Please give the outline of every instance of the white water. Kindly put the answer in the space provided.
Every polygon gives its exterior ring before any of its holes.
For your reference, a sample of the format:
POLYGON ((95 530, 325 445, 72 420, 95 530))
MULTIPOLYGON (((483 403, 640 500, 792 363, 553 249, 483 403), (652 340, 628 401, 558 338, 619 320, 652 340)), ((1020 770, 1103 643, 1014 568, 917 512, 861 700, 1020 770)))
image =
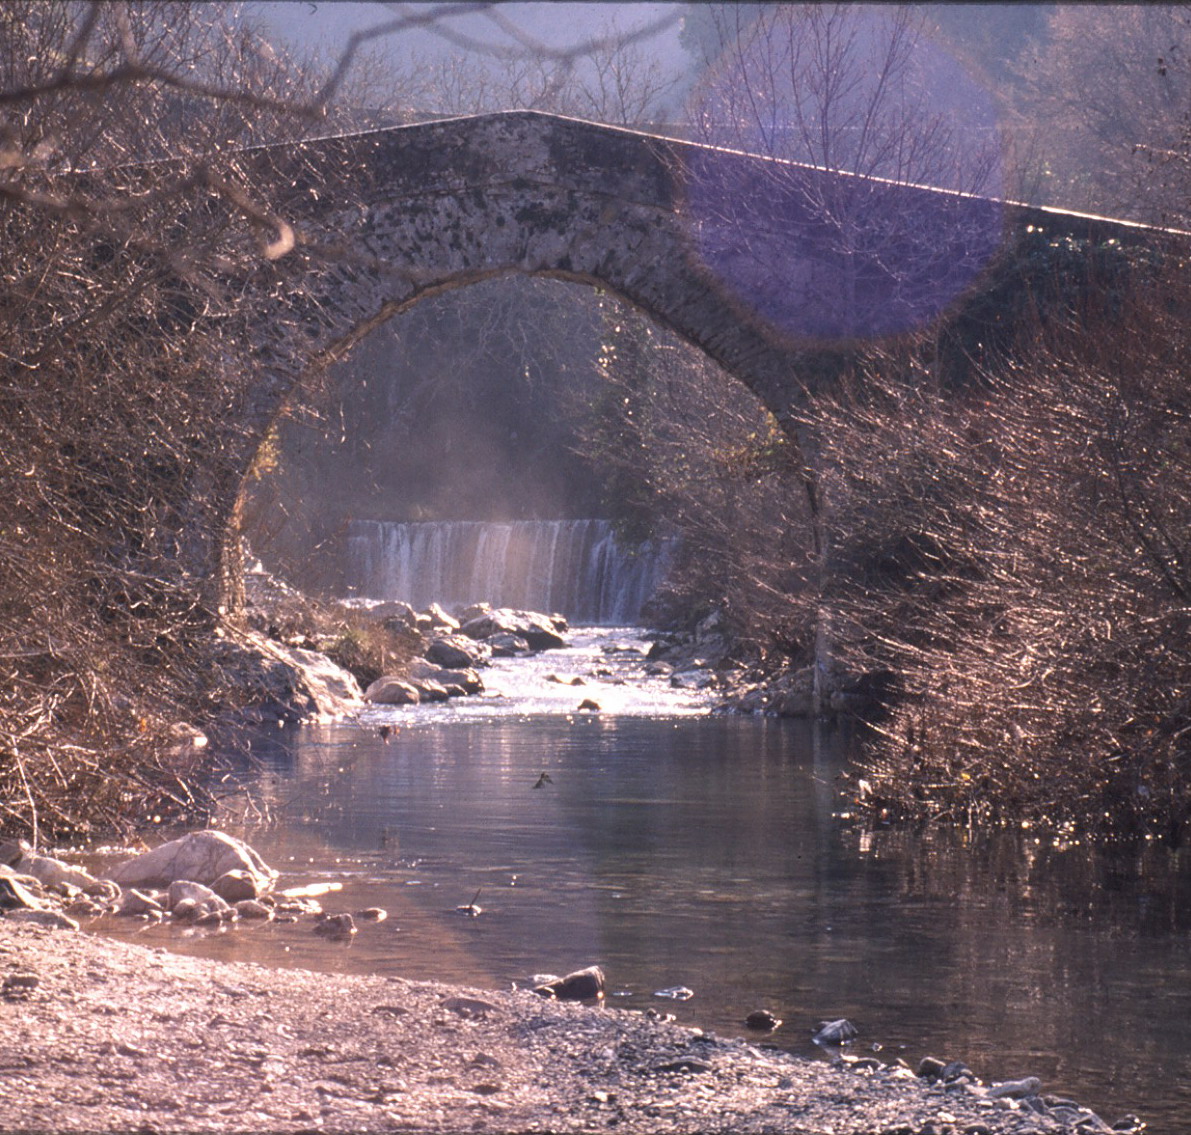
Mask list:
POLYGON ((481 694, 417 706, 368 705, 357 718, 364 725, 392 724, 401 726, 556 717, 583 718, 591 713, 578 707, 587 699, 597 704, 601 715, 663 719, 706 716, 719 699, 715 691, 674 688, 666 676, 651 676, 645 672, 646 656, 652 641, 637 627, 572 627, 566 634, 568 646, 519 657, 495 658, 479 672, 485 687, 481 694))
POLYGON ((354 595, 373 599, 402 600, 421 610, 436 601, 449 609, 483 601, 500 606, 561 613, 574 623, 593 625, 631 625, 639 622, 643 606, 663 581, 673 555, 675 540, 660 540, 629 549, 620 544, 608 520, 569 520, 494 522, 462 521, 413 523, 353 521, 348 534, 348 584, 354 595))

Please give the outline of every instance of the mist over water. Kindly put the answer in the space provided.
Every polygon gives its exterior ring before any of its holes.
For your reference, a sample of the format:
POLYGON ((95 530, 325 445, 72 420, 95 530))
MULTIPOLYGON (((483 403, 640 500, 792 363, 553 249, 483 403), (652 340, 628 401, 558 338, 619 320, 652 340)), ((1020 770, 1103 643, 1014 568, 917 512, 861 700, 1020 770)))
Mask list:
POLYGON ((348 537, 348 586, 353 595, 374 599, 406 601, 419 610, 436 601, 451 610, 475 602, 562 614, 573 623, 588 625, 626 625, 639 623, 644 605, 664 581, 676 547, 676 539, 662 539, 630 548, 617 539, 611 523, 603 519, 493 522, 469 521, 415 522, 352 521, 348 537))

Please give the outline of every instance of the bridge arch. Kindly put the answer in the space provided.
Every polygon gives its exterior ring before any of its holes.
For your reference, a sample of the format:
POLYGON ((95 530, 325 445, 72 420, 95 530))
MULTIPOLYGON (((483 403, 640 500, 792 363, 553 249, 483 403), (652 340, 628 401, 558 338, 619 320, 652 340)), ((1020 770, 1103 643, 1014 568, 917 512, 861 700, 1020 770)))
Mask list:
POLYGON ((239 161, 247 183, 266 186, 296 236, 296 246, 242 282, 248 315, 242 333, 254 370, 221 451, 225 458, 202 489, 205 505, 182 548, 190 570, 210 582, 206 598, 213 606, 235 601, 239 571, 235 516, 243 480, 262 440, 295 386, 312 366, 340 359, 370 330, 429 295, 513 272, 605 287, 698 348, 748 388, 794 436, 795 411, 814 387, 822 354, 832 346, 799 324, 802 310, 830 311, 839 272, 808 201, 807 185, 826 180, 866 199, 870 216, 884 213, 894 194, 903 213, 909 199, 921 213, 921 227, 899 238, 909 262, 921 241, 931 241, 931 257, 919 257, 919 274, 878 272, 851 272, 850 288, 867 288, 880 304, 927 302, 962 293, 1004 237, 1002 204, 952 193, 892 185, 541 113, 520 111, 451 120, 247 151, 239 161), (781 273, 765 272, 766 260, 718 225, 729 214, 748 215, 747 243, 778 248, 781 273))
POLYGON ((259 184, 289 183, 279 210, 299 235, 296 250, 263 268, 252 282, 252 325, 247 331, 254 368, 233 436, 225 440, 222 482, 206 487, 218 510, 215 545, 197 535, 190 545, 199 560, 215 556, 213 601, 224 606, 237 589, 238 561, 233 518, 243 479, 264 436, 307 368, 345 357, 355 343, 386 320, 432 295, 514 272, 606 288, 691 343, 751 389, 768 409, 784 418, 797 400, 794 385, 800 348, 742 309, 701 264, 683 211, 685 152, 699 147, 535 112, 509 112, 264 149, 245 156, 250 180, 259 184))

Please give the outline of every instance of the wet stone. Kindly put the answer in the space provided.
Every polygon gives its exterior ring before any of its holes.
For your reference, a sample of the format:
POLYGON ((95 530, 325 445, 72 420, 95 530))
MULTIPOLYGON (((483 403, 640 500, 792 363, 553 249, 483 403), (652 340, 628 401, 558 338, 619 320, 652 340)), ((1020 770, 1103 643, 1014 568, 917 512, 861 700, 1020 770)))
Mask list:
POLYGON ((569 974, 552 982, 536 986, 533 991, 539 995, 552 999, 574 1001, 603 1000, 606 988, 605 976, 599 967, 593 966, 569 974))
POLYGON ((324 915, 315 924, 313 931, 332 940, 345 940, 358 932, 351 914, 347 913, 341 913, 332 915, 324 915))
POLYGON ((775 1030, 784 1022, 769 1010, 758 1010, 749 1014, 744 1022, 749 1029, 766 1032, 775 1030))
POLYGON ((822 1021, 817 1025, 812 1039, 818 1044, 831 1046, 848 1044, 854 1040, 859 1034, 858 1028, 845 1018, 831 1021, 822 1021))

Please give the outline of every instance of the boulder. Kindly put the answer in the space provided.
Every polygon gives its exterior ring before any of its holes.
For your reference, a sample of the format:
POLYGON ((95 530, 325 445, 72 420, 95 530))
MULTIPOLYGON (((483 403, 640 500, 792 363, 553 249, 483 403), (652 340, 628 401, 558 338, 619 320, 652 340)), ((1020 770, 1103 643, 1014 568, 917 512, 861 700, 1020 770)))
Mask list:
POLYGON ((244 869, 233 869, 220 876, 211 885, 211 891, 225 902, 233 905, 244 900, 256 900, 260 894, 258 887, 259 880, 244 869))
POLYGON ((425 659, 413 659, 408 668, 409 679, 415 684, 426 681, 435 682, 446 687, 458 687, 462 693, 472 694, 482 692, 484 687, 481 679, 474 669, 466 668, 462 669, 437 666, 425 659))
POLYGON ((298 721, 309 720, 331 720, 359 710, 360 690, 354 676, 321 653, 277 642, 255 631, 228 633, 222 641, 219 665, 227 675, 226 681, 242 689, 250 696, 253 714, 260 720, 298 721))
POLYGON ((122 863, 107 872, 107 878, 124 887, 145 887, 167 888, 176 881, 183 880, 210 885, 228 872, 242 870, 253 878, 259 894, 270 889, 278 874, 248 844, 222 832, 205 830, 192 833, 162 845, 122 863))
POLYGON ((103 885, 93 876, 85 870, 51 857, 39 855, 31 851, 25 851, 12 866, 18 873, 35 878, 45 886, 54 887, 70 886, 91 894, 100 893, 104 890, 103 885))
POLYGON ((459 621, 449 614, 438 603, 432 603, 423 614, 429 621, 431 627, 435 629, 444 628, 451 632, 457 631, 460 626, 459 621))
POLYGON ((231 910, 230 904, 209 887, 189 880, 176 880, 169 885, 167 893, 166 904, 172 913, 180 917, 184 915, 195 919, 212 912, 216 912, 222 917, 231 910))
POLYGON ((451 691, 444 685, 432 679, 426 678, 417 680, 413 683, 419 694, 421 702, 438 702, 448 700, 451 696, 451 691))
POLYGON ((487 644, 462 634, 442 635, 432 641, 425 651, 426 660, 440 667, 456 670, 473 668, 487 665, 492 655, 492 650, 487 644))
POLYGON ((245 899, 235 903, 234 908, 240 919, 247 920, 269 920, 273 918, 273 909, 258 901, 251 899, 245 899))
POLYGON ((606 984, 604 972, 597 966, 591 966, 547 983, 537 985, 533 991, 541 996, 556 1000, 579 1001, 603 1001, 605 994, 606 984))
POLYGON ((495 634, 484 640, 491 650, 493 657, 513 657, 529 653, 531 649, 529 643, 523 638, 517 635, 501 633, 503 634, 495 634))
POLYGON ((420 692, 413 684, 398 676, 382 676, 370 684, 364 693, 364 700, 376 704, 398 705, 419 704, 421 700, 420 692))
POLYGON ((552 617, 539 613, 503 608, 489 610, 462 623, 461 630, 464 635, 477 640, 486 640, 495 635, 510 634, 524 639, 533 650, 540 650, 563 647, 566 643, 552 617))

